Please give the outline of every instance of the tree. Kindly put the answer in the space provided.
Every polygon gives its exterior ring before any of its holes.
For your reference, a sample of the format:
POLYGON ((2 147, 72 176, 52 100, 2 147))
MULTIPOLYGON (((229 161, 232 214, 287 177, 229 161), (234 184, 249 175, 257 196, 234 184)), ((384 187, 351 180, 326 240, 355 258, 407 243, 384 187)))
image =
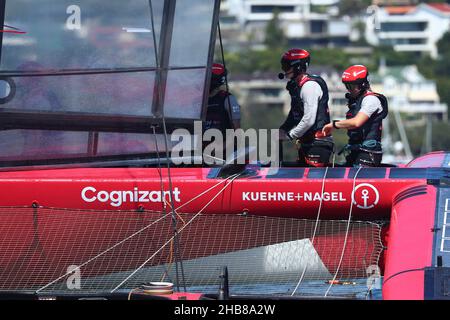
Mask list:
POLYGON ((362 11, 368 7, 369 4, 370 6, 371 1, 363 0, 365 1, 357 0, 341 0, 338 5, 339 10, 339 14, 342 16, 347 15, 352 16, 357 15, 362 11))
POLYGON ((448 32, 443 35, 443 37, 438 41, 437 45, 439 56, 437 60, 436 73, 440 76, 447 78, 450 73, 450 32, 448 32))
POLYGON ((450 106, 450 80, 447 78, 450 73, 450 32, 447 32, 438 42, 437 44, 439 55, 434 69, 437 76, 438 91, 441 96, 441 99, 450 106))
POLYGON ((376 66, 382 57, 386 59, 386 64, 390 66, 399 66, 416 64, 418 59, 414 53, 406 52, 401 52, 395 51, 392 47, 388 46, 381 46, 377 47, 374 47, 374 52, 373 57, 376 66))
POLYGON ((266 27, 265 45, 270 49, 285 47, 288 43, 283 30, 280 26, 279 11, 277 10, 273 12, 273 18, 269 22, 266 27))

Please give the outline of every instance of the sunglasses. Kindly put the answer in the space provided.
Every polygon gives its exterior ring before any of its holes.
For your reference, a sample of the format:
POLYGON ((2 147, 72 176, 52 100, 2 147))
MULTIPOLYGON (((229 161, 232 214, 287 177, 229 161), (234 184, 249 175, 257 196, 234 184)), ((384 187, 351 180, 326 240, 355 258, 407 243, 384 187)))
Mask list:
POLYGON ((357 89, 360 89, 360 85, 358 84, 356 84, 346 83, 345 86, 348 91, 353 91, 357 89))

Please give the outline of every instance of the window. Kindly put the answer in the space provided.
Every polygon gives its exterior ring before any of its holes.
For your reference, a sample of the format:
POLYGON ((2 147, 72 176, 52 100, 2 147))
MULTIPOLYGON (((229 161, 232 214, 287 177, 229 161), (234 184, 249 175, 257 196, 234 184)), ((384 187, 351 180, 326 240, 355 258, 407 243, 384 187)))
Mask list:
POLYGON ((201 119, 208 75, 206 71, 212 57, 213 37, 219 12, 219 0, 210 1, 198 0, 144 0, 122 1, 87 0, 40 0, 38 4, 28 0, 5 0, 3 24, 20 29, 25 33, 1 33, 0 74, 9 81, 0 90, 9 99, 0 99, 0 107, 3 113, 0 119, 0 128, 9 128, 0 132, 1 142, 5 146, 2 160, 33 160, 43 157, 60 157, 91 154, 116 154, 119 149, 125 154, 133 153, 152 152, 153 134, 142 134, 142 129, 151 133, 151 123, 160 121, 163 113, 168 121, 169 128, 188 127, 192 120, 201 119), (96 150, 90 150, 90 144, 94 135, 96 150), (106 139, 120 142, 115 149, 106 139))
POLYGON ((420 32, 424 31, 427 27, 427 22, 384 22, 386 23, 381 23, 381 32, 420 32))
POLYGON ((324 33, 326 30, 326 26, 325 21, 317 20, 313 21, 312 20, 310 26, 311 28, 311 33, 324 33))
POLYGON ((253 5, 251 8, 251 12, 254 13, 272 13, 276 11, 280 12, 281 13, 285 13, 294 12, 295 7, 293 6, 284 6, 264 5, 253 5))

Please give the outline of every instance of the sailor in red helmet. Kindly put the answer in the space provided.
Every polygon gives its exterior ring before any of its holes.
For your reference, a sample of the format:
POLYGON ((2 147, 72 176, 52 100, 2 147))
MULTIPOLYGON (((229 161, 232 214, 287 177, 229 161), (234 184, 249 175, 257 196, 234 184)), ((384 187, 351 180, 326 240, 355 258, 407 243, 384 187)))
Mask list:
POLYGON ((206 120, 203 125, 203 129, 206 130, 214 128, 220 130, 225 138, 226 129, 236 129, 240 128, 240 106, 234 96, 227 91, 226 82, 227 71, 222 63, 213 63, 212 70, 211 80, 207 110, 206 120))
POLYGON ((298 147, 299 153, 298 161, 301 166, 323 167, 329 164, 330 157, 333 151, 334 144, 331 134, 325 135, 322 132, 322 128, 330 122, 328 103, 329 98, 327 85, 321 77, 308 74, 307 71, 310 61, 310 54, 307 50, 293 48, 283 54, 281 61, 281 66, 284 73, 279 74, 279 79, 288 78, 289 80, 286 87, 291 97, 291 107, 287 118, 284 123, 280 126, 281 134, 285 134, 290 140, 295 141, 298 147))
POLYGON ((386 97, 378 93, 372 92, 368 79, 369 71, 364 65, 354 65, 343 71, 342 80, 348 91, 346 97, 348 100, 348 111, 346 115, 346 120, 335 120, 323 129, 324 134, 330 134, 333 129, 348 129, 349 142, 343 150, 346 152, 346 166, 360 166, 375 167, 380 165, 382 158, 382 148, 381 144, 382 130, 382 120, 388 116, 388 103, 386 97))

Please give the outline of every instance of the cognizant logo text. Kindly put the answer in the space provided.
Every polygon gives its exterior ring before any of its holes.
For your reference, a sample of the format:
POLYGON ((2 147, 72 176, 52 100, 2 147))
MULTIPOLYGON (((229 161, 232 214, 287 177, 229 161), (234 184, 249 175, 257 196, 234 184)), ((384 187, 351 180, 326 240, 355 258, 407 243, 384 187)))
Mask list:
MULTIPOLYGON (((81 196, 84 201, 90 203, 97 201, 104 203, 109 202, 110 206, 119 207, 124 203, 128 202, 135 203, 146 203, 150 202, 154 203, 166 201, 169 202, 170 200, 170 191, 149 191, 139 190, 136 186, 133 191, 129 190, 103 191, 105 190, 98 191, 93 187, 89 186, 84 188, 81 192, 81 196)), ((172 192, 175 202, 180 202, 180 192, 178 188, 179 187, 175 187, 172 192)))

